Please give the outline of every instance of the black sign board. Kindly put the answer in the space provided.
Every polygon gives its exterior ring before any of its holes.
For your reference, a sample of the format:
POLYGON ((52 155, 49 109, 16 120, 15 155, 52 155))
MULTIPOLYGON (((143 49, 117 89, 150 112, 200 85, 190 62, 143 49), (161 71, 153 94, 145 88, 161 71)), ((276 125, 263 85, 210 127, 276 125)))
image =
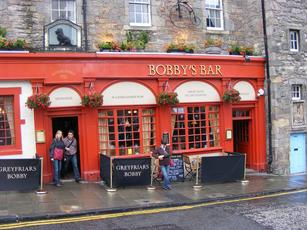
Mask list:
POLYGON ((178 181, 183 182, 184 180, 184 168, 183 155, 172 155, 171 158, 173 162, 173 165, 170 166, 169 175, 170 179, 172 182, 176 182, 178 181))
POLYGON ((39 188, 40 182, 40 159, 4 159, 0 161, 0 191, 8 191, 19 190, 17 191, 26 190, 34 190, 39 188))
POLYGON ((202 157, 201 164, 201 183, 216 183, 231 182, 244 179, 245 161, 245 155, 241 154, 239 155, 218 156, 206 157, 202 157))
MULTIPOLYGON (((113 178, 113 187, 130 186, 140 186, 149 185, 151 180, 151 157, 145 157, 143 158, 113 158, 112 160, 113 172, 112 170, 113 178)), ((105 181, 108 186, 110 186, 110 157, 104 155, 100 155, 100 174, 101 178, 105 181)))

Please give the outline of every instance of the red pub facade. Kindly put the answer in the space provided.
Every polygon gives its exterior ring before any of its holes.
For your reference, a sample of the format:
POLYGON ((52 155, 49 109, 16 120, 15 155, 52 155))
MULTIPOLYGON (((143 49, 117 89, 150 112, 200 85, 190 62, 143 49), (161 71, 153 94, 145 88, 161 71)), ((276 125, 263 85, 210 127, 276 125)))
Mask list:
POLYGON ((264 87, 264 59, 260 57, 252 57, 248 60, 241 56, 221 56, 181 54, 118 53, 29 53, 25 54, 0 54, 0 98, 14 98, 6 104, 11 103, 13 110, 10 128, 13 141, 9 144, 0 146, 0 158, 12 157, 16 158, 35 157, 36 153, 44 158, 44 182, 52 181, 52 166, 48 153, 50 144, 57 129, 74 129, 79 145, 79 156, 81 176, 86 180, 92 181, 99 180, 99 154, 104 154, 122 157, 137 157, 150 154, 151 150, 160 143, 163 134, 167 136, 173 153, 194 155, 215 154, 230 151, 247 153, 247 167, 260 171, 266 169, 265 97, 259 93, 264 87), (50 96, 51 106, 44 110, 31 110, 23 105, 29 94, 44 93, 50 96), (103 104, 97 108, 88 108, 81 105, 82 97, 95 92, 103 96, 103 104), (157 105, 157 99, 161 92, 176 92, 180 103, 173 105, 157 105), (241 102, 232 103, 223 101, 224 90, 233 88, 240 92, 241 102), (16 83, 31 85, 32 91, 25 93, 22 86, 16 83), (26 128, 29 123, 34 123, 26 128))

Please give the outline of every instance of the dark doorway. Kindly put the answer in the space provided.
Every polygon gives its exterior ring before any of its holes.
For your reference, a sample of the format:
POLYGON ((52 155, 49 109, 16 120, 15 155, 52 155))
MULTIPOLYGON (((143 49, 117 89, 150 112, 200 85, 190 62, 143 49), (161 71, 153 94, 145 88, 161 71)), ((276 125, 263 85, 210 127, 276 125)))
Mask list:
MULTIPOLYGON (((66 137, 68 133, 69 130, 73 130, 74 134, 75 139, 76 138, 78 145, 77 157, 78 161, 78 166, 79 172, 80 174, 80 157, 79 144, 78 125, 78 117, 55 117, 57 118, 52 118, 52 127, 53 137, 54 137, 57 130, 61 130, 63 132, 63 136, 66 137)), ((65 179, 72 179, 74 178, 73 171, 71 164, 70 164, 66 173, 64 174, 63 170, 62 173, 62 178, 65 179)), ((64 160, 62 163, 62 170, 64 167, 64 160)))

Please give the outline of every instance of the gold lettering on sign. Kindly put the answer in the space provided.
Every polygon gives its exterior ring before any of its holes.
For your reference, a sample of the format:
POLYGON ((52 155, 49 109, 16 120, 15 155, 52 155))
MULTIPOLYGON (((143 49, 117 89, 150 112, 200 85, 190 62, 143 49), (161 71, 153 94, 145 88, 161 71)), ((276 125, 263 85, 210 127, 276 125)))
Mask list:
POLYGON ((163 65, 164 64, 160 64, 156 65, 148 65, 149 71, 149 76, 157 76, 155 75, 162 76, 222 76, 222 66, 220 65, 173 65, 169 64, 163 65))

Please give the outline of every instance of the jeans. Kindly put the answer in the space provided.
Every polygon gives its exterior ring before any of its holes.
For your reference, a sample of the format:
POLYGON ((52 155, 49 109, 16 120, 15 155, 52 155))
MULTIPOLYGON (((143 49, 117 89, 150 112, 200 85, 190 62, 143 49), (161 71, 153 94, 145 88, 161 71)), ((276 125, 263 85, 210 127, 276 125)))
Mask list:
POLYGON ((70 162, 72 162, 73 171, 75 180, 80 180, 80 176, 78 168, 77 159, 77 155, 75 154, 73 155, 69 155, 65 157, 67 158, 64 164, 64 176, 67 172, 67 170, 70 162))
POLYGON ((169 172, 169 165, 164 165, 160 166, 160 167, 163 177, 163 186, 164 188, 168 188, 170 185, 169 174, 168 176, 169 172))
POLYGON ((55 160, 53 161, 54 173, 54 180, 55 184, 59 184, 60 183, 61 167, 62 163, 61 160, 55 160))

